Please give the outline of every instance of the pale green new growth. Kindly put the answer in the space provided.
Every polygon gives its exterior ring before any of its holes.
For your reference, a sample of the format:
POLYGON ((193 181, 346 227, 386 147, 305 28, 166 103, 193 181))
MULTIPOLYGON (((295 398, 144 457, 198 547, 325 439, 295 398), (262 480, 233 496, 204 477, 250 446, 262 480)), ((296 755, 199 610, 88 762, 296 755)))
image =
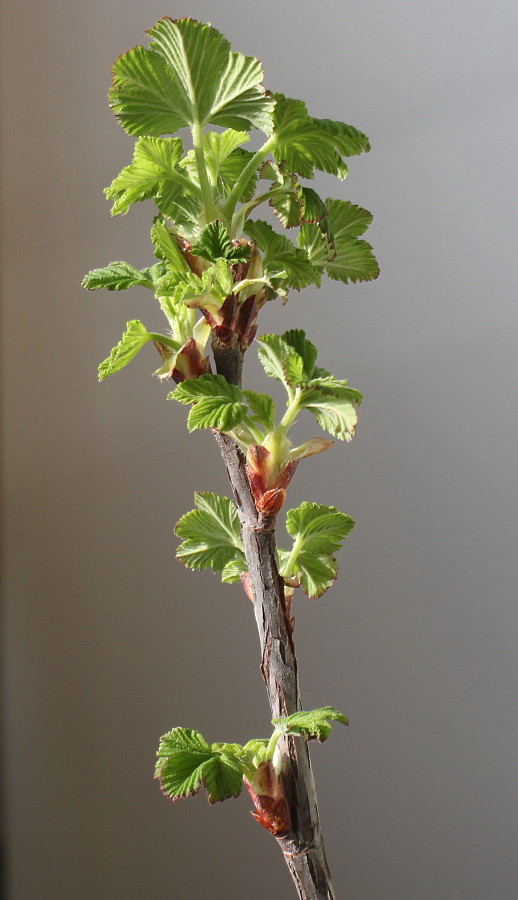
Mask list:
POLYGON ((223 571, 228 564, 244 557, 243 545, 240 534, 239 521, 235 504, 229 499, 213 493, 195 493, 196 509, 186 513, 178 523, 175 530, 178 537, 184 539, 175 554, 188 567, 194 569, 211 568, 215 571, 223 571))
POLYGON ((349 724, 348 718, 333 707, 324 707, 310 711, 299 711, 287 717, 273 719, 272 723, 280 734, 301 736, 309 740, 325 741, 332 732, 332 726, 327 720, 340 722, 345 725, 349 724))
POLYGON ((290 735, 323 742, 331 735, 332 727, 328 720, 349 724, 347 718, 333 707, 324 707, 310 711, 301 711, 287 717, 273 719, 274 731, 270 739, 252 739, 244 746, 234 743, 214 743, 209 745, 199 732, 178 726, 160 738, 155 774, 165 794, 175 800, 196 794, 202 786, 206 789, 209 803, 213 804, 240 795, 244 779, 250 783, 258 766, 272 759, 278 739, 283 735, 290 735))
MULTIPOLYGON (((150 332, 140 320, 129 320, 122 338, 99 367, 100 381, 123 368, 150 342, 161 357, 157 377, 177 385, 167 395, 190 407, 187 420, 188 431, 207 428, 217 432, 236 501, 209 492, 195 493, 196 508, 182 516, 175 529, 180 541, 176 557, 191 569, 214 569, 225 583, 241 582, 253 604, 263 647, 262 670, 273 711, 297 709, 299 695, 293 633, 293 600, 298 587, 310 598, 320 598, 337 579, 337 554, 355 523, 334 507, 305 501, 286 512, 285 527, 292 541, 290 549, 277 548, 273 532, 292 477, 304 477, 305 459, 332 448, 332 439, 311 436, 294 447, 289 432, 305 409, 331 437, 350 442, 355 433, 362 394, 317 364, 317 349, 301 329, 290 328, 281 335, 263 334, 257 341, 259 359, 267 376, 281 382, 286 392, 286 407, 278 412, 270 395, 241 387, 242 358, 255 337, 264 306, 278 297, 285 304, 290 291, 321 285, 323 275, 345 284, 370 281, 380 274, 372 248, 362 237, 373 219, 369 212, 349 200, 323 198, 304 182, 318 171, 346 179, 348 158, 370 150, 368 136, 344 122, 313 117, 303 101, 265 90, 262 66, 257 59, 232 51, 228 40, 212 26, 187 18, 163 18, 148 30, 149 47, 136 46, 115 60, 109 102, 122 127, 136 139, 132 159, 104 190, 113 215, 125 215, 135 203, 153 202, 149 267, 140 269, 120 260, 90 271, 81 282, 88 290, 150 289, 165 318, 166 334, 150 332), (273 211, 284 234, 261 218, 260 206, 273 211)), ((155 773, 165 794, 174 800, 206 790, 210 804, 240 795, 245 782, 256 810, 254 817, 291 850, 285 856, 302 898, 334 897, 319 829, 316 797, 307 754, 300 754, 296 739, 326 741, 335 721, 347 725, 348 719, 332 706, 272 719, 274 730, 269 739, 253 739, 246 744, 208 743, 199 732, 177 726, 160 739, 155 773)))

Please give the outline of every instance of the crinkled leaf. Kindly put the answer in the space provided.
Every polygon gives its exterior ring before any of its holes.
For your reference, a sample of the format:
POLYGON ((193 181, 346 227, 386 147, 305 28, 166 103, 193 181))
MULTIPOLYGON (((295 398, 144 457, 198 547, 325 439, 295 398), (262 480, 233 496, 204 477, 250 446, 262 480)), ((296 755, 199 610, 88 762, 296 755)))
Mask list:
POLYGON ((232 583, 239 582, 241 574, 248 571, 248 568, 245 557, 243 552, 239 552, 233 560, 226 564, 222 570, 221 579, 223 583, 232 583))
POLYGON ((259 359, 267 375, 286 384, 286 374, 283 367, 284 362, 289 354, 293 352, 292 348, 286 342, 282 336, 271 334, 267 335, 262 335, 258 340, 258 353, 259 359))
POLYGON ((337 564, 332 554, 341 547, 343 542, 354 526, 354 521, 348 516, 337 511, 335 507, 329 507, 304 501, 298 508, 287 511, 286 528, 294 541, 293 550, 290 555, 284 555, 280 561, 280 573, 286 577, 298 576, 303 589, 310 598, 318 598, 330 587, 336 578, 337 564))
POLYGON ((318 119, 308 115, 306 105, 301 101, 288 98, 281 94, 275 94, 276 105, 273 115, 275 144, 273 154, 276 160, 283 163, 287 171, 299 174, 307 178, 314 178, 314 168, 345 178, 348 170, 343 158, 370 150, 368 138, 356 129, 343 123, 325 119, 318 119))
POLYGON ((174 271, 184 275, 190 272, 188 265, 176 242, 175 237, 171 233, 165 222, 158 216, 154 222, 151 229, 151 240, 155 248, 155 253, 158 258, 168 263, 168 272, 174 271))
POLYGON ((155 281, 163 273, 163 269, 157 265, 140 271, 124 261, 111 262, 107 267, 95 269, 86 274, 81 283, 84 288, 91 290, 106 289, 110 291, 120 291, 136 286, 143 286, 153 290, 155 281))
POLYGON ((176 167, 181 158, 183 150, 182 141, 178 138, 164 138, 140 137, 135 144, 134 153, 132 164, 124 168, 105 191, 107 198, 113 200, 112 215, 125 214, 132 204, 143 201, 152 197, 157 193, 162 183, 173 178, 176 167))
POLYGON ((272 719, 272 723, 277 731, 283 734, 295 735, 303 737, 307 740, 316 740, 323 742, 329 737, 332 731, 331 722, 336 721, 346 725, 350 724, 347 717, 334 708, 329 706, 309 711, 300 711, 286 717, 272 719))
POLYGON ((306 251, 296 248, 287 237, 279 234, 266 222, 260 220, 248 221, 244 224, 244 231, 257 245, 263 253, 263 264, 265 272, 272 276, 282 276, 287 285, 298 290, 310 284, 319 284, 319 273, 309 260, 306 251))
POLYGON ((221 221, 215 221, 210 223, 204 228, 195 244, 192 246, 192 253, 197 256, 213 262, 221 258, 228 260, 230 263, 243 262, 249 259, 250 253, 250 247, 245 245, 238 244, 237 246, 231 242, 229 235, 227 230, 221 221))
POLYGON ((300 586, 310 599, 319 599, 333 584, 337 577, 338 565, 336 559, 330 556, 315 557, 310 554, 301 553, 294 568, 294 572, 300 580, 300 586))
POLYGON ((126 330, 117 346, 113 348, 108 358, 101 363, 98 370, 99 376, 99 381, 102 381, 110 375, 118 371, 127 365, 138 353, 145 343, 154 339, 154 336, 150 334, 140 320, 132 320, 127 323, 126 330))
MULTIPOLYGON (((236 148, 221 164, 219 171, 219 181, 223 187, 225 196, 228 195, 240 177, 245 167, 253 156, 251 152, 243 148, 236 148)), ((238 200, 243 203, 248 201, 252 198, 254 194, 258 176, 257 171, 254 171, 248 179, 242 190, 238 200)))
POLYGON ((194 379, 187 379, 179 384, 170 396, 184 404, 194 403, 189 415, 187 423, 189 431, 204 428, 210 428, 226 431, 230 430, 240 423, 248 412, 241 391, 237 386, 231 384, 221 375, 204 374, 194 379))
POLYGON ((282 340, 296 351, 303 361, 303 371, 306 378, 310 379, 313 377, 318 351, 314 344, 306 338, 305 330, 299 329, 291 329, 283 333, 282 340))
POLYGON ((275 401, 268 395, 244 389, 243 393, 247 400, 253 415, 253 420, 264 426, 267 431, 272 431, 275 426, 275 401))
POLYGON ((273 104, 261 85, 263 74, 262 67, 256 59, 232 52, 226 38, 211 26, 188 19, 172 20, 164 17, 150 30, 151 48, 135 47, 116 61, 113 68, 113 86, 110 92, 110 103, 124 128, 132 135, 157 135, 174 132, 184 126, 213 123, 239 130, 248 130, 252 124, 268 132, 271 127, 270 112, 273 104))
POLYGON ((179 344, 179 347, 187 342, 193 335, 195 323, 195 311, 188 308, 185 304, 171 296, 165 296, 159 298, 160 306, 167 318, 171 329, 171 333, 173 340, 179 344))
POLYGON ((314 379, 303 386, 300 405, 314 414, 321 427, 340 440, 350 441, 354 436, 357 423, 357 407, 361 404, 362 396, 360 392, 348 387, 346 380, 340 381, 331 376, 314 379))
POLYGON ((183 186, 172 181, 164 181, 154 198, 154 202, 160 211, 173 225, 175 232, 191 242, 197 239, 201 230, 200 221, 202 214, 202 208, 198 200, 186 192, 183 186))
POLYGON ((175 555, 188 567, 194 569, 211 568, 215 571, 223 571, 227 565, 243 558, 243 548, 240 534, 239 521, 235 504, 228 498, 212 493, 195 493, 196 508, 185 514, 176 525, 175 534, 183 540, 175 555))
POLYGON ((338 550, 355 525, 351 517, 338 511, 334 506, 326 506, 304 501, 300 506, 287 512, 286 521, 286 529, 292 538, 300 543, 302 552, 318 555, 329 555, 338 550))
POLYGON ((379 268, 371 247, 367 242, 358 238, 368 227, 372 220, 372 215, 364 209, 346 201, 326 199, 328 214, 324 229, 314 224, 303 225, 298 236, 298 245, 306 250, 311 261, 316 267, 324 268, 329 276, 344 283, 373 280, 379 275, 379 268))
POLYGON ((166 795, 175 800, 196 794, 203 785, 207 791, 209 802, 213 803, 238 796, 242 789, 243 767, 235 753, 230 750, 233 745, 215 745, 209 746, 200 733, 182 728, 175 728, 160 739, 155 772, 155 777, 159 779, 162 789, 166 795), (225 750, 214 749, 220 746, 225 750))

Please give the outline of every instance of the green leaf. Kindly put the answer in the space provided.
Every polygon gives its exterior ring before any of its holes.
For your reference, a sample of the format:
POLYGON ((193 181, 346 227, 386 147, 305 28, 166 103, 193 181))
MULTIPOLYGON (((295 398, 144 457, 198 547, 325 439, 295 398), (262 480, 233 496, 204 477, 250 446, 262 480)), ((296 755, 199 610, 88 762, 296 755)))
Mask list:
POLYGON ((173 133, 184 126, 215 124, 238 130, 248 130, 252 125, 270 132, 272 100, 266 96, 261 84, 263 73, 260 63, 254 58, 231 52, 229 41, 213 27, 186 18, 174 21, 164 17, 148 32, 152 40, 149 49, 135 47, 116 61, 113 68, 114 81, 110 94, 110 104, 125 130, 131 135, 155 135, 173 133))
POLYGON ((136 286, 143 286, 153 290, 156 277, 160 277, 163 271, 160 267, 156 266, 140 271, 123 261, 111 262, 107 267, 92 270, 84 276, 81 286, 89 290, 106 289, 110 291, 120 291, 136 286))
POLYGON ((267 375, 286 384, 286 375, 284 367, 284 363, 288 355, 292 352, 292 348, 286 342, 282 336, 270 334, 268 335, 262 335, 258 340, 258 353, 259 359, 267 375))
POLYGON ((202 781, 208 795, 209 803, 213 804, 230 798, 239 796, 243 787, 243 766, 235 756, 230 754, 216 752, 211 759, 202 765, 202 781))
POLYGON ((153 223, 151 230, 151 240, 155 248, 155 253, 158 258, 169 264, 168 268, 168 272, 174 271, 186 275, 190 274, 190 270, 184 256, 181 252, 175 239, 164 221, 158 216, 153 223))
POLYGON ((185 238, 191 242, 197 239, 201 230, 200 221, 202 214, 202 208, 197 199, 186 192, 184 186, 171 181, 163 181, 153 200, 160 211, 172 224, 177 234, 185 238))
POLYGON ((272 398, 268 395, 244 389, 243 393, 253 413, 253 420, 264 426, 267 431, 272 431, 275 426, 275 404, 272 398))
POLYGON ((308 254, 309 259, 317 267, 324 268, 329 276, 344 283, 368 281, 377 278, 379 274, 379 268, 371 247, 366 241, 361 240, 357 237, 365 232, 372 220, 372 216, 368 211, 345 201, 327 199, 326 204, 329 213, 326 222, 328 233, 324 233, 318 225, 313 224, 303 225, 299 234, 298 243, 308 254))
POLYGON ((325 119, 317 119, 308 115, 306 106, 302 101, 290 99, 279 93, 274 95, 276 103, 273 115, 274 128, 272 135, 275 140, 273 155, 278 162, 283 163, 287 171, 299 174, 307 178, 314 178, 314 168, 345 178, 348 171, 342 158, 361 153, 370 149, 367 137, 356 129, 343 123, 325 119))
POLYGON ((303 386, 300 406, 312 412, 323 429, 340 440, 351 441, 354 436, 357 423, 357 407, 362 403, 362 396, 360 392, 348 387, 346 380, 340 381, 331 376, 315 378, 303 386))
POLYGON ((309 260, 306 252, 295 247, 287 237, 279 234, 266 222, 259 220, 248 220, 244 226, 244 231, 257 245, 263 253, 263 268, 271 277, 280 276, 289 286, 299 290, 307 285, 320 283, 318 271, 309 260))
POLYGON ((290 535, 301 544, 301 552, 318 555, 328 555, 339 549, 345 539, 354 527, 354 522, 351 517, 338 511, 335 507, 321 505, 304 501, 299 507, 288 511, 286 519, 286 529, 290 535))
POLYGON ((313 503, 303 502, 298 508, 287 511, 286 529, 295 542, 290 556, 282 555, 280 572, 285 577, 299 576, 302 588, 310 598, 318 598, 330 587, 336 578, 337 564, 332 554, 339 549, 354 526, 352 518, 338 511, 334 508, 313 503))
POLYGON ((192 246, 192 253, 197 256, 213 262, 221 258, 228 260, 230 263, 243 262, 248 260, 250 256, 250 246, 236 245, 231 243, 228 232, 224 225, 219 220, 210 223, 204 228, 195 244, 192 246))
POLYGON ((307 379, 311 379, 313 375, 318 351, 314 344, 306 338, 305 331, 301 329, 289 329, 282 336, 283 341, 295 350, 295 352, 303 359, 303 372, 307 379))
POLYGON ((330 556, 313 557, 306 554, 301 554, 297 561, 294 573, 298 575, 302 589, 310 599, 319 599, 334 583, 337 577, 338 565, 336 559, 330 556))
POLYGON ((298 329, 294 329, 286 332, 282 336, 274 335, 264 335, 258 339, 258 355, 267 375, 281 381, 286 385, 292 386, 305 385, 313 373, 317 352, 316 348, 305 336, 305 331, 298 329))
POLYGON ((99 381, 102 381, 110 375, 118 371, 127 365, 138 353, 145 343, 154 339, 153 335, 150 334, 140 320, 132 320, 127 323, 126 329, 118 345, 112 349, 110 356, 99 365, 99 381))
POLYGON ((211 804, 239 795, 242 789, 243 767, 232 748, 243 749, 236 745, 209 745, 199 732, 183 728, 174 728, 160 739, 155 773, 165 794, 174 800, 194 795, 204 786, 211 804))
POLYGON ((166 296, 159 299, 160 306, 167 318, 170 326, 173 340, 178 343, 178 349, 193 337, 193 332, 195 324, 195 311, 190 309, 182 302, 171 296, 166 296))
POLYGON ((248 568, 245 557, 243 552, 239 551, 235 559, 226 564, 222 570, 221 579, 223 583, 235 583, 240 581, 240 575, 243 573, 248 571, 248 568))
POLYGON ((239 521, 235 504, 229 499, 213 493, 195 493, 196 509, 185 514, 177 524, 175 532, 183 541, 175 554, 187 567, 194 569, 211 568, 215 571, 223 571, 227 565, 243 558, 243 547, 240 535, 239 521))
POLYGON ((164 138, 140 137, 135 145, 132 164, 124 168, 105 191, 107 198, 113 200, 112 215, 123 214, 127 213, 132 204, 143 201, 152 197, 158 192, 163 182, 174 178, 175 169, 181 158, 183 150, 182 141, 178 138, 164 138))
POLYGON ((286 717, 272 719, 272 724, 279 733, 304 737, 307 740, 316 740, 323 742, 330 736, 332 729, 330 722, 336 721, 346 725, 350 724, 347 717, 334 708, 329 706, 309 711, 300 711, 286 717))
MULTIPOLYGON (((222 184, 225 197, 229 194, 236 183, 240 178, 244 169, 253 156, 253 153, 243 148, 236 148, 222 163, 219 170, 219 180, 222 184)), ((249 177, 237 199, 243 203, 251 200, 254 194, 258 178, 258 173, 256 169, 249 177)))

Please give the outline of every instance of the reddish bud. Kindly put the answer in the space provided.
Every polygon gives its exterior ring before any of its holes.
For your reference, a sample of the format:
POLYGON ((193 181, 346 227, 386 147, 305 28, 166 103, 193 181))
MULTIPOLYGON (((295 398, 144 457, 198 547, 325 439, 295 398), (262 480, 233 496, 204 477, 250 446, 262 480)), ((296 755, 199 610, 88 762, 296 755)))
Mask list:
POLYGON ((256 811, 251 814, 260 825, 276 836, 291 830, 291 814, 285 796, 281 776, 277 774, 272 761, 260 763, 251 782, 245 782, 256 811))

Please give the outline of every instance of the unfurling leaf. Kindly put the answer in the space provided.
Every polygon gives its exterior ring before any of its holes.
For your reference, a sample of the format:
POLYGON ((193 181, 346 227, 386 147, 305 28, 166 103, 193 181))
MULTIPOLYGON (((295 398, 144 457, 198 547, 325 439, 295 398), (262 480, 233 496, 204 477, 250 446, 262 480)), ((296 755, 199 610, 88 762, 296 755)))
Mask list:
POLYGON ((322 743, 330 736, 332 729, 330 722, 336 721, 345 725, 349 724, 348 718, 333 707, 329 706, 309 711, 299 711, 287 717, 275 718, 271 721, 276 730, 282 734, 300 736, 308 740, 317 740, 322 743))
POLYGON ((110 356, 99 365, 99 380, 101 381, 126 366, 138 353, 145 343, 154 339, 153 337, 139 320, 132 320, 127 323, 126 330, 117 346, 112 349, 110 356))
POLYGON ((363 234, 372 221, 372 215, 367 211, 347 201, 327 199, 326 206, 328 213, 325 232, 316 224, 306 224, 301 227, 297 244, 306 251, 313 265, 319 269, 324 269, 333 280, 338 280, 344 283, 369 281, 379 277, 379 267, 370 245, 365 240, 359 240, 359 235, 363 234))

